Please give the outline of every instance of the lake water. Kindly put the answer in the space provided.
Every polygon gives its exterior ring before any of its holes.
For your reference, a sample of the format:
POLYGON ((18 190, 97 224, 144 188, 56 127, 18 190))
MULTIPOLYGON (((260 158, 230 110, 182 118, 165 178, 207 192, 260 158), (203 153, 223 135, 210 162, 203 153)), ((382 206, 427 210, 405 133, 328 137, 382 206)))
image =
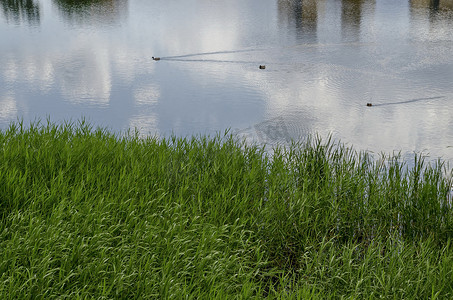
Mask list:
POLYGON ((85 118, 95 125, 109 128, 117 132, 136 127, 143 134, 167 136, 173 133, 179 136, 222 133, 228 128, 251 141, 273 145, 317 133, 324 137, 330 134, 357 149, 389 153, 400 150, 404 156, 411 156, 414 151, 453 161, 453 0, 416 0, 412 1, 378 0, 151 0, 39 0, 0 0, 0 130, 19 118, 27 122, 49 118, 55 122, 85 118), (162 58, 154 62, 152 56, 162 58))

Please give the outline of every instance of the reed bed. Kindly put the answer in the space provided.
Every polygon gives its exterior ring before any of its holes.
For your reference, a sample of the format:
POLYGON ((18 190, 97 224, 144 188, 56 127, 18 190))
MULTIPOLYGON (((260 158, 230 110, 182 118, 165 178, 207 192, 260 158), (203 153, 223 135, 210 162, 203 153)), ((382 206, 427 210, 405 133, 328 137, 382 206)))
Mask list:
POLYGON ((420 154, 415 156, 415 165, 409 168, 397 155, 373 157, 328 139, 312 138, 287 148, 276 148, 270 158, 262 147, 245 145, 229 135, 203 136, 188 138, 142 138, 136 131, 120 136, 81 121, 59 125, 35 123, 27 127, 19 121, 0 133, 0 299, 254 299, 269 298, 274 299, 453 298, 453 210, 451 200, 451 170, 441 162, 429 165, 420 154))

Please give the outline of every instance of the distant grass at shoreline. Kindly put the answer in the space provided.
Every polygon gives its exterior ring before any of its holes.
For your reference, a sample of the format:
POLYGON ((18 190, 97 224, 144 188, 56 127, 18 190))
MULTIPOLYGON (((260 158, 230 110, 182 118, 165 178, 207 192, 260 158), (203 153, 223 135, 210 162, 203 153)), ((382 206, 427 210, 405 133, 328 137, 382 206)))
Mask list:
POLYGON ((451 172, 440 162, 434 166, 426 165, 421 156, 416 157, 414 167, 409 168, 396 157, 375 159, 329 140, 311 139, 286 149, 276 149, 271 160, 260 148, 239 143, 231 136, 186 138, 140 138, 136 134, 120 137, 82 122, 58 126, 53 124, 24 126, 16 122, 0 134, 0 299, 151 299, 160 298, 183 299, 280 298, 285 299, 393 298, 402 299, 453 298, 453 209, 450 196, 451 172))

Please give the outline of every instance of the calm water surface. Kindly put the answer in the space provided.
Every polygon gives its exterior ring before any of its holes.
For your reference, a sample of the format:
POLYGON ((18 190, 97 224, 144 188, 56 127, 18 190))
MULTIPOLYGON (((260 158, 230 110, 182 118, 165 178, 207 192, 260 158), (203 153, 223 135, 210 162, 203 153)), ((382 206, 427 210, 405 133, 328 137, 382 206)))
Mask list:
POLYGON ((107 127, 118 132, 135 127, 143 134, 166 136, 172 133, 182 136, 197 134, 214 134, 230 128, 250 140, 268 144, 285 143, 291 138, 300 139, 311 133, 329 134, 359 149, 387 153, 400 150, 404 155, 422 151, 432 158, 440 157, 453 162, 453 0, 430 1, 360 0, 152 0, 99 0, 95 1, 43 0, 0 0, 0 129, 19 118, 27 122, 49 118, 56 122, 86 118, 96 126, 107 127), (161 57, 160 61, 153 61, 152 56, 161 57))

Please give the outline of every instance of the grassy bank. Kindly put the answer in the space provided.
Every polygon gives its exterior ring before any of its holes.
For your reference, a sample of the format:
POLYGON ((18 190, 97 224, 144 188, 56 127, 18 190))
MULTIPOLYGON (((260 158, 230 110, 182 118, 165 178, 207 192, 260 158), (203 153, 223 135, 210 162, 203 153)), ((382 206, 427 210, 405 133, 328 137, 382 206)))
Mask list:
POLYGON ((432 168, 418 156, 414 167, 409 169, 395 157, 374 159, 328 140, 313 139, 284 151, 276 149, 271 160, 257 147, 241 145, 230 137, 200 137, 188 139, 141 139, 134 135, 119 137, 82 123, 75 125, 35 125, 27 128, 15 123, 0 134, 0 299, 92 299, 219 298, 223 299, 246 298, 322 299, 335 298, 453 298, 453 209, 448 195, 451 184, 441 163, 432 168))

